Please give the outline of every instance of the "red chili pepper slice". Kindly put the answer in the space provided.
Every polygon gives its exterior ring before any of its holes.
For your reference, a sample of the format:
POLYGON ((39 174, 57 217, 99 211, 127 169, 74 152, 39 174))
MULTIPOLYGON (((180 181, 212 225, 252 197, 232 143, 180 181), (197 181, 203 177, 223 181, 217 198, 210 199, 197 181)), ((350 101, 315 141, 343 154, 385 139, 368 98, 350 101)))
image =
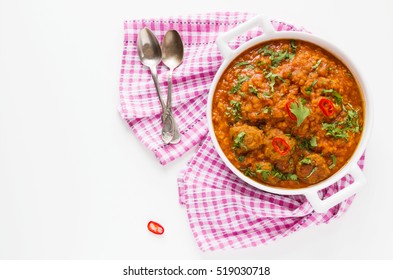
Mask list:
POLYGON ((289 145, 283 138, 275 137, 272 141, 272 145, 275 151, 276 151, 281 155, 285 155, 290 151, 290 147, 289 145))
POLYGON ((329 117, 333 115, 335 111, 334 105, 333 104, 329 99, 323 98, 319 101, 319 106, 322 111, 325 115, 329 117))
POLYGON ((291 111, 290 106, 292 103, 296 103, 292 101, 290 101, 286 103, 286 109, 289 116, 292 120, 297 120, 297 118, 291 111))
POLYGON ((149 221, 149 222, 147 226, 148 230, 153 233, 158 235, 162 235, 164 232, 164 227, 159 224, 159 223, 153 221, 149 221))

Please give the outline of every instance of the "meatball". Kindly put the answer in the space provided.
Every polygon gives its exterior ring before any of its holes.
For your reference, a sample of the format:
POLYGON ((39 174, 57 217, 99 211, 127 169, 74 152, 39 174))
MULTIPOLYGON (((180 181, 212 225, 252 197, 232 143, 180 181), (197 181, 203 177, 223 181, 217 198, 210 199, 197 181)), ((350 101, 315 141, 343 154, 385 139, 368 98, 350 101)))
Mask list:
POLYGON ((314 184, 319 182, 327 178, 330 174, 330 170, 325 159, 321 155, 317 154, 311 154, 299 161, 296 166, 296 173, 299 179, 304 182, 310 184, 314 184))
POLYGON ((254 126, 244 125, 239 126, 235 126, 231 128, 229 132, 236 152, 240 154, 248 152, 259 148, 262 146, 264 137, 261 130, 254 126))

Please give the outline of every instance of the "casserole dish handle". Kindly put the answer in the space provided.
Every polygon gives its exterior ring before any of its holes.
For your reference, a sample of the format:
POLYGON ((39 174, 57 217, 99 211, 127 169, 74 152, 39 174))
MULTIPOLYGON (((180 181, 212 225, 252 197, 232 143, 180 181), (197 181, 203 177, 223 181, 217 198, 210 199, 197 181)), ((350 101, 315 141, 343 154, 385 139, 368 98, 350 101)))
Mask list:
POLYGON ((347 199, 357 193, 360 187, 364 186, 366 182, 366 178, 360 168, 356 163, 348 173, 353 177, 353 184, 349 185, 343 189, 332 195, 324 200, 320 198, 317 191, 310 192, 305 194, 306 197, 315 211, 319 213, 325 213, 331 208, 347 199))
POLYGON ((268 19, 262 15, 254 17, 249 20, 245 22, 240 24, 234 28, 223 34, 218 36, 216 40, 216 43, 224 59, 230 58, 234 50, 229 47, 228 43, 236 37, 241 35, 254 27, 261 26, 262 30, 264 34, 271 34, 276 32, 273 27, 269 19, 268 19))

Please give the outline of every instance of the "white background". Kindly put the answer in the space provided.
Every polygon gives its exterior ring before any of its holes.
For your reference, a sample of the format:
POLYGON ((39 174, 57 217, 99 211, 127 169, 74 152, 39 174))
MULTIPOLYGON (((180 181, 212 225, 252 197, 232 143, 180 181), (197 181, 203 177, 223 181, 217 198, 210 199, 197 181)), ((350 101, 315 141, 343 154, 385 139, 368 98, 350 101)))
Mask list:
POLYGON ((249 1, 105 1, 44 1, 0 0, 0 259, 236 259, 393 259, 392 178, 393 66, 393 5, 387 1, 249 1), (117 94, 123 39, 123 20, 146 17, 172 16, 209 11, 248 11, 262 13, 274 18, 301 26, 335 43, 357 62, 368 84, 375 103, 375 126, 367 148, 366 175, 369 183, 358 195, 349 212, 331 224, 307 229, 269 245, 250 249, 203 253, 197 248, 189 228, 185 209, 178 204, 176 176, 190 157, 192 152, 165 167, 161 166, 152 154, 141 145, 118 116, 114 100, 117 94), (165 236, 155 236, 146 231, 146 223, 152 219, 165 225, 165 236))

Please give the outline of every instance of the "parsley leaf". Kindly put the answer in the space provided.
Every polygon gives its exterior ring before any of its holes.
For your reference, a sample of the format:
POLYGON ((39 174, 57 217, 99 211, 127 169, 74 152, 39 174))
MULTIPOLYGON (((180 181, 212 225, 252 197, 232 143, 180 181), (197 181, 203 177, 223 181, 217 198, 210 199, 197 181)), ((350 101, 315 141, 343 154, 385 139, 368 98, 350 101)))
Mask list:
POLYGON ((328 89, 330 90, 324 89, 322 90, 322 94, 329 93, 333 94, 333 97, 336 104, 341 105, 343 102, 343 97, 340 95, 341 94, 333 89, 328 89))
POLYGON ((307 179, 313 175, 318 168, 315 166, 314 166, 312 170, 305 178, 306 179, 307 179))
POLYGON ((296 174, 288 173, 283 173, 279 170, 275 168, 271 171, 271 175, 278 178, 278 179, 283 180, 290 180, 294 181, 298 180, 298 178, 296 174))
POLYGON ((250 65, 250 62, 248 61, 242 61, 237 63, 236 62, 235 66, 238 67, 250 65))
POLYGON ((316 64, 311 67, 312 70, 316 69, 320 64, 322 60, 323 59, 319 59, 316 63, 316 64))
POLYGON ((248 176, 249 177, 255 177, 256 173, 250 168, 248 167, 245 169, 243 169, 244 173, 244 175, 248 176))
POLYGON ((348 103, 349 110, 345 108, 343 104, 343 109, 347 114, 346 118, 342 121, 331 123, 322 123, 322 129, 326 131, 326 135, 332 136, 335 138, 348 140, 349 136, 348 131, 355 133, 361 132, 361 128, 359 124, 359 119, 358 112, 353 108, 351 104, 348 103))
POLYGON ((333 154, 331 155, 332 163, 329 167, 329 169, 333 169, 335 167, 336 163, 336 156, 333 154))
POLYGON ((237 159, 239 160, 237 161, 244 162, 245 158, 245 156, 244 155, 240 155, 240 157, 239 155, 237 159))
POLYGON ((238 80, 236 85, 232 87, 232 88, 229 92, 229 94, 233 94, 238 92, 239 91, 241 87, 244 82, 250 79, 250 77, 248 76, 243 76, 239 75, 237 78, 238 80))
POLYGON ((305 164, 310 165, 312 163, 311 159, 306 157, 307 158, 303 158, 300 162, 301 164, 305 164))
POLYGON ((297 120, 297 127, 298 127, 302 124, 306 117, 310 115, 311 114, 311 110, 307 107, 302 104, 302 102, 292 102, 290 105, 290 111, 296 116, 297 120))
POLYGON ((270 171, 268 170, 266 170, 262 169, 261 165, 260 164, 256 164, 256 173, 258 173, 262 175, 263 180, 267 181, 265 180, 267 180, 269 175, 270 175, 270 171))
POLYGON ((265 78, 269 80, 269 84, 271 92, 274 92, 274 86, 276 82, 276 78, 277 78, 283 82, 285 82, 285 80, 280 76, 281 75, 275 74, 271 71, 268 73, 267 74, 265 70, 265 78))
POLYGON ((310 139, 309 143, 311 147, 317 147, 317 140, 315 136, 314 136, 310 139))
POLYGON ((236 123, 238 121, 242 118, 241 113, 241 102, 233 100, 231 100, 230 103, 231 107, 227 107, 227 111, 226 114, 228 117, 233 116, 233 117, 236 123))
POLYGON ((293 54, 296 53, 297 46, 295 41, 293 39, 292 41, 291 39, 290 44, 292 51, 293 54))
POLYGON ((311 94, 311 93, 313 89, 313 88, 318 81, 319 80, 314 80, 316 81, 313 81, 311 85, 306 88, 305 91, 307 94, 311 94))
POLYGON ((258 90, 253 86, 251 84, 249 87, 249 92, 255 95, 259 98, 260 98, 258 90))
POLYGON ((246 134, 243 130, 242 132, 239 133, 234 140, 233 147, 234 148, 243 148, 247 150, 248 149, 247 147, 243 142, 244 138, 246 134))

